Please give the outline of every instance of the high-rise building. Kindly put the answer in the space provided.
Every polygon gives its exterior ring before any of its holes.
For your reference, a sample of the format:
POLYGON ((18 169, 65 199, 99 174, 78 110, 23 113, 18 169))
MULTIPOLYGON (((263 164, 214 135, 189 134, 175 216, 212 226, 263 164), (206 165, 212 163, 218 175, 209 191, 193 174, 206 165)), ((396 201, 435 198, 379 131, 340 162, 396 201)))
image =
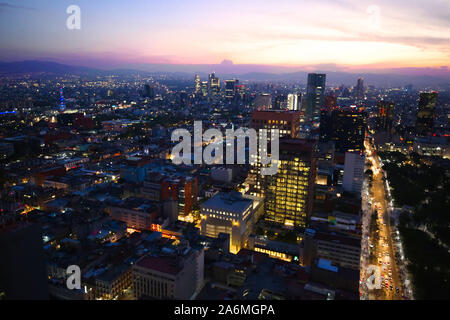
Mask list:
POLYGON ((359 197, 361 196, 361 193, 364 176, 365 156, 362 152, 347 152, 345 155, 344 169, 343 182, 343 187, 344 191, 350 192, 354 194, 359 197))
POLYGON ((153 99, 155 97, 154 86, 152 85, 146 84, 144 87, 144 96, 148 98, 153 99))
POLYGON ((239 80, 235 79, 233 80, 226 80, 225 83, 225 95, 226 99, 231 100, 229 101, 234 100, 236 92, 236 87, 239 83, 239 80))
POLYGON ((243 84, 238 84, 235 86, 236 90, 236 94, 238 95, 239 99, 244 100, 245 96, 245 85, 243 84))
POLYGON ((331 111, 329 111, 329 110, 325 108, 321 110, 320 121, 320 126, 319 131, 320 129, 319 140, 322 142, 326 142, 331 140, 332 138, 333 129, 332 126, 332 122, 331 111))
POLYGON ((336 152, 341 153, 356 151, 364 151, 364 142, 366 131, 366 112, 361 112, 356 108, 348 107, 346 108, 341 108, 336 110, 331 113, 331 139, 335 142, 336 152))
POLYGON ((63 93, 63 89, 61 86, 60 91, 60 104, 59 109, 60 107, 60 112, 64 112, 66 108, 65 99, 63 93))
POLYGON ((318 120, 320 111, 324 104, 324 96, 326 80, 326 74, 322 74, 310 73, 308 76, 307 86, 306 101, 305 115, 307 119, 312 120, 318 120))
POLYGON ((218 94, 220 91, 220 81, 218 77, 216 77, 214 73, 213 73, 209 75, 209 80, 208 84, 209 88, 211 94, 214 95, 218 94))
POLYGON ((355 88, 355 96, 357 100, 362 100, 364 97, 364 80, 361 78, 360 77, 357 81, 357 84, 355 88))
MULTIPOLYGON (((278 129, 280 137, 284 137, 297 138, 300 130, 300 121, 301 111, 275 110, 269 110, 261 111, 255 110, 252 114, 251 127, 258 131, 261 129, 267 129, 267 137, 271 137, 271 129, 278 129)), ((261 165, 259 159, 256 164, 251 166, 249 175, 250 189, 250 194, 259 197, 264 197, 264 176, 260 175, 261 165)), ((258 154, 261 154, 261 150, 258 150, 258 154)))
POLYGON ((169 199, 178 201, 178 212, 180 217, 185 217, 192 213, 194 208, 197 203, 198 191, 198 184, 197 179, 189 176, 185 177, 173 177, 166 179, 162 182, 161 193, 161 200, 167 200, 169 199))
POLYGON ((300 110, 300 108, 301 94, 293 93, 294 94, 289 94, 287 98, 287 106, 288 110, 292 110, 295 111, 300 110))
POLYGON ((201 92, 201 80, 199 75, 197 73, 195 76, 195 93, 198 94, 201 92))
POLYGON ((313 198, 313 192, 316 169, 316 161, 315 152, 316 142, 311 140, 284 138, 280 139, 279 162, 279 166, 277 174, 270 176, 266 176, 265 183, 266 196, 265 201, 265 220, 268 221, 292 227, 306 227, 312 212, 313 198))
POLYGON ((432 132, 433 128, 433 123, 435 114, 435 110, 438 94, 438 92, 421 92, 419 101, 418 110, 416 121, 416 134, 424 136, 428 133, 432 132))
POLYGON ((381 131, 391 132, 393 125, 393 117, 395 105, 394 102, 383 101, 379 101, 378 104, 378 130, 381 131))
POLYGON ((186 105, 188 102, 188 95, 186 91, 182 90, 179 93, 178 102, 181 107, 187 106, 186 105))
POLYGON ((208 94, 208 81, 202 81, 201 84, 201 91, 203 96, 206 97, 208 94))

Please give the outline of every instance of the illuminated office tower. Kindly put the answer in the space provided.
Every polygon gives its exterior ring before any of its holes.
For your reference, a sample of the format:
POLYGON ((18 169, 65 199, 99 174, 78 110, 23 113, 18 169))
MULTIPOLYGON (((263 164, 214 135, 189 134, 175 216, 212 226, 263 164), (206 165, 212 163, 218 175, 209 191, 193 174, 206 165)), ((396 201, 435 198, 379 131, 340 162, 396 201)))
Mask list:
POLYGON ((308 120, 318 120, 320 111, 324 104, 324 97, 326 78, 326 74, 322 74, 310 73, 308 76, 307 86, 306 101, 305 115, 308 120))
POLYGON ((201 89, 201 82, 200 77, 197 73, 195 76, 195 92, 196 94, 200 93, 201 89))
POLYGON ((428 133, 432 132, 435 113, 435 109, 437 100, 438 92, 421 92, 419 101, 418 110, 416 121, 416 134, 424 136, 428 133))
POLYGON ((391 132, 393 125, 393 117, 395 105, 394 102, 383 101, 379 101, 378 104, 378 130, 383 131, 391 132))
POLYGON ((361 198, 361 193, 364 175, 365 155, 361 152, 347 152, 345 155, 344 169, 343 182, 343 189, 348 192, 351 192, 361 198))
POLYGON ((214 73, 213 73, 209 75, 209 84, 208 82, 209 89, 211 94, 214 95, 218 94, 220 90, 220 81, 218 77, 216 77, 214 73))
POLYGON ((207 96, 208 92, 208 82, 206 81, 202 81, 201 84, 201 90, 202 94, 204 97, 207 96))
POLYGON ((301 98, 301 94, 299 97, 299 94, 295 93, 293 94, 289 94, 287 100, 287 108, 290 110, 296 111, 300 109, 300 107, 299 109, 301 98))
MULTIPOLYGON (((251 127, 259 132, 260 129, 267 129, 267 137, 270 138, 272 129, 278 129, 280 137, 297 138, 300 128, 300 121, 301 111, 275 110, 255 110, 252 114, 251 127)), ((248 178, 250 185, 250 194, 259 197, 264 197, 264 177, 260 173, 261 167, 259 155, 256 164, 251 166, 248 178)), ((261 150, 258 150, 258 155, 261 154, 261 150)))
POLYGON ((280 137, 287 136, 292 138, 296 138, 298 136, 300 124, 300 111, 276 110, 256 110, 252 112, 251 127, 256 130, 263 129, 268 129, 268 136, 270 136, 270 129, 280 129, 280 137))
POLYGON ((361 78, 360 77, 357 81, 357 84, 355 88, 355 95, 358 100, 362 100, 364 97, 364 80, 361 78))
POLYGON ((236 92, 236 87, 239 83, 239 81, 235 79, 233 80, 226 80, 225 83, 225 96, 227 100, 234 100, 236 92))
POLYGON ((245 96, 245 85, 243 84, 236 84, 235 88, 236 90, 236 94, 238 95, 239 99, 244 100, 245 96))
POLYGON ((270 176, 266 176, 265 191, 265 220, 293 227, 306 227, 312 212, 313 198, 313 190, 315 178, 316 166, 315 148, 316 142, 312 140, 284 138, 280 139, 279 162, 279 166, 277 174, 270 176))

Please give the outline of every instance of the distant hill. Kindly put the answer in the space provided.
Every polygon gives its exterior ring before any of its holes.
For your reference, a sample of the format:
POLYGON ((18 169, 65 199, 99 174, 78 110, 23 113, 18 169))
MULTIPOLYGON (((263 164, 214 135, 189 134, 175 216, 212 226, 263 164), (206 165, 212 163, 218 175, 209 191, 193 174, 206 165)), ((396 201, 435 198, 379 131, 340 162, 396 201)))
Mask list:
POLYGON ((0 62, 0 73, 7 74, 35 73, 44 73, 42 72, 57 74, 73 74, 95 72, 100 71, 92 68, 77 66, 70 66, 53 62, 29 60, 31 61, 11 62, 0 62))
MULTIPOLYGON (((142 75, 151 74, 167 74, 186 79, 193 79, 193 74, 198 73, 201 77, 205 78, 209 72, 216 72, 221 79, 237 78, 241 80, 258 81, 293 81, 306 84, 308 72, 297 70, 300 68, 280 67, 274 67, 262 65, 235 65, 231 64, 207 65, 179 65, 153 64, 131 65, 123 69, 103 70, 80 66, 69 65, 46 61, 31 60, 18 62, 0 62, 0 74, 42 73, 60 75, 72 74, 93 76, 98 75, 129 75, 138 73, 142 75)), ((410 84, 420 87, 433 87, 440 86, 450 88, 450 73, 446 70, 437 75, 422 75, 416 70, 399 69, 388 70, 384 73, 372 73, 366 72, 360 73, 333 71, 327 71, 325 67, 323 71, 315 71, 327 74, 327 85, 355 85, 359 77, 363 77, 366 85, 374 85, 378 87, 387 87, 404 86, 410 84)))

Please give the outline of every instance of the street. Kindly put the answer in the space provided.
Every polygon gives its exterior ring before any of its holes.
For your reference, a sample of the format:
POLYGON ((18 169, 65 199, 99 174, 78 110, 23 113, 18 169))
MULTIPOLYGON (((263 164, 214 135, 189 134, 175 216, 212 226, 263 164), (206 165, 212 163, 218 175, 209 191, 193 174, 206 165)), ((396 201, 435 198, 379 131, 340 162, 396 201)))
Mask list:
POLYGON ((368 182, 365 183, 364 195, 370 199, 363 200, 363 210, 365 211, 363 219, 363 235, 361 273, 361 291, 362 299, 379 300, 397 300, 402 299, 406 296, 403 281, 405 272, 399 268, 399 264, 401 257, 395 248, 394 239, 398 239, 391 223, 390 214, 391 207, 387 199, 390 199, 390 195, 386 191, 387 187, 383 179, 382 165, 379 160, 378 156, 375 155, 371 145, 366 141, 366 158, 373 173, 373 177, 370 188, 368 182), (369 275, 365 274, 369 265, 375 265, 380 268, 381 282, 381 289, 369 291, 365 283, 369 275))

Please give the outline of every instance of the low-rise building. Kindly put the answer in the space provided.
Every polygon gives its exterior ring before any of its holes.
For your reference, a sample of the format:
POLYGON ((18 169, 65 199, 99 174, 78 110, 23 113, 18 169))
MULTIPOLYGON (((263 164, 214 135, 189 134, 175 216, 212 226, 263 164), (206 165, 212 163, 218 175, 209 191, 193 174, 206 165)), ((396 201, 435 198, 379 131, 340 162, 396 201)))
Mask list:
POLYGON ((159 255, 147 255, 138 260, 133 267, 133 283, 134 295, 137 299, 144 298, 187 300, 193 296, 198 286, 199 279, 197 278, 203 274, 199 269, 204 265, 197 260, 203 260, 193 248, 186 248, 181 254, 167 250, 166 252, 159 255))
POLYGON ((262 208, 262 201, 254 200, 244 196, 237 192, 220 192, 201 205, 201 234, 211 237, 217 238, 220 233, 226 233, 230 235, 230 252, 238 253, 240 249, 243 248, 247 238, 253 227, 255 213, 262 208))
POLYGON ((103 299, 107 300, 116 299, 123 294, 125 290, 129 288, 132 284, 132 270, 131 266, 123 264, 124 265, 114 266, 106 271, 95 278, 95 294, 97 299, 103 299))
POLYGON ((154 204, 149 201, 145 199, 135 198, 128 198, 120 202, 112 205, 107 208, 107 212, 111 215, 112 219, 125 222, 129 228, 140 230, 152 230, 152 225, 154 220, 158 217, 159 213, 158 208, 154 204))

